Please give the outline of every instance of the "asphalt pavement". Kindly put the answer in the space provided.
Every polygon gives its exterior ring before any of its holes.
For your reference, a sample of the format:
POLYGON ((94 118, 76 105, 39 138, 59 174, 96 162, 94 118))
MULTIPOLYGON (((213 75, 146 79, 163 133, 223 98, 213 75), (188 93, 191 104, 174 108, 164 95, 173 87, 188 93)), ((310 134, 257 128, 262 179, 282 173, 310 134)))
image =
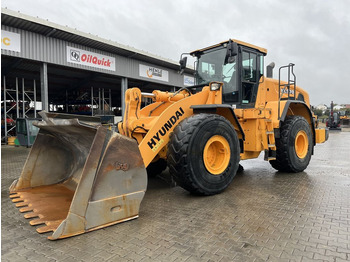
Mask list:
POLYGON ((51 241, 46 238, 51 234, 38 234, 10 200, 8 189, 14 179, 18 178, 30 149, 20 147, 2 146, 1 151, 1 249, 2 261, 168 261, 350 261, 350 132, 335 131, 330 134, 329 141, 317 145, 308 168, 303 173, 293 174, 276 172, 261 156, 257 159, 243 161, 244 172, 238 173, 229 188, 219 195, 204 197, 193 196, 183 189, 172 184, 167 170, 159 177, 149 179, 146 195, 141 205, 140 218, 64 240, 51 241))

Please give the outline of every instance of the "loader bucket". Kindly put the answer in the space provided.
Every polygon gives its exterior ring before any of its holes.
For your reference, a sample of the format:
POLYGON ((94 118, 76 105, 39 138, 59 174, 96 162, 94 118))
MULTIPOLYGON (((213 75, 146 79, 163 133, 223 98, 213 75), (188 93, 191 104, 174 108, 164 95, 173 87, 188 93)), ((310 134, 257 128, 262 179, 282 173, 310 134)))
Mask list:
POLYGON ((10 188, 10 196, 17 207, 21 207, 19 212, 25 212, 25 218, 35 218, 30 221, 30 225, 44 225, 36 229, 40 233, 54 231, 49 239, 53 240, 73 236, 139 217, 139 207, 145 193, 147 182, 146 170, 136 141, 112 131, 101 125, 93 125, 82 122, 77 119, 64 119, 50 118, 48 113, 41 112, 44 121, 34 123, 40 130, 29 154, 19 179, 14 181, 10 188))

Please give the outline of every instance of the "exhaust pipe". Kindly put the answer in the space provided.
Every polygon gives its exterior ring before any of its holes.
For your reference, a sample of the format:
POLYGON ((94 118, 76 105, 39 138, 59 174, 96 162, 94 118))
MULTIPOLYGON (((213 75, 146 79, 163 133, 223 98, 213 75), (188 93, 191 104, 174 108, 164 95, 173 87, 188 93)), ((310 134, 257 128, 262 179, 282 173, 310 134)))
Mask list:
POLYGON ((266 71, 266 77, 269 78, 273 78, 273 70, 275 66, 275 64, 276 63, 272 62, 268 65, 267 64, 266 71))

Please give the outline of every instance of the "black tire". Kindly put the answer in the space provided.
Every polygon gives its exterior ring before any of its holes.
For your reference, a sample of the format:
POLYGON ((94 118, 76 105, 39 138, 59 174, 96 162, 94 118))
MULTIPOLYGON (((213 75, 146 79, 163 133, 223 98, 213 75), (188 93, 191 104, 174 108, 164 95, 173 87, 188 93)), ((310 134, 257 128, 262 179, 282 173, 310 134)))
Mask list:
POLYGON ((190 117, 184 120, 176 127, 171 135, 167 154, 167 158, 169 170, 174 179, 179 185, 193 194, 202 195, 211 195, 219 193, 226 189, 233 179, 236 174, 239 165, 240 157, 240 150, 238 138, 236 132, 230 122, 221 116, 213 114, 198 114, 190 117), (208 140, 215 136, 219 136, 224 138, 228 143, 230 152, 228 165, 223 165, 223 172, 218 174, 213 174, 209 172, 205 166, 203 152, 208 140))
POLYGON ((147 168, 146 167, 148 177, 157 177, 155 176, 159 175, 166 169, 167 165, 167 164, 166 160, 160 158, 156 161, 149 164, 147 168))
POLYGON ((309 124, 304 117, 298 116, 288 116, 282 124, 280 131, 280 138, 276 138, 276 145, 277 149, 276 154, 276 160, 271 160, 270 163, 272 167, 279 171, 284 172, 290 172, 294 173, 301 172, 306 169, 310 161, 313 148, 314 145, 313 142, 311 129, 309 124), (307 151, 305 151, 305 156, 299 157, 296 152, 296 147, 295 145, 297 136, 299 132, 304 132, 308 140, 307 151))

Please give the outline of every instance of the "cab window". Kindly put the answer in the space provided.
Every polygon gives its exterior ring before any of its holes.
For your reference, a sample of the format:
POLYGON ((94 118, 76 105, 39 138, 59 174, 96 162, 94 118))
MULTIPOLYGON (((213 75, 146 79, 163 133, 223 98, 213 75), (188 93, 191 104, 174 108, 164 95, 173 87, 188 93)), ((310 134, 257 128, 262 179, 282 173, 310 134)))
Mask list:
POLYGON ((242 67, 241 71, 242 91, 242 105, 251 105, 255 102, 257 89, 257 84, 258 80, 257 75, 257 54, 252 52, 244 51, 242 53, 242 67))
POLYGON ((257 76, 256 78, 257 66, 257 54, 244 51, 243 50, 242 59, 242 81, 252 82, 256 82, 257 76))
POLYGON ((210 77, 214 75, 215 75, 215 64, 212 64, 204 62, 203 61, 201 69, 203 74, 206 74, 210 77))
POLYGON ((236 70, 236 61, 234 61, 223 66, 223 84, 224 82, 223 91, 223 98, 224 102, 229 103, 238 102, 239 100, 239 96, 237 83, 236 70))

